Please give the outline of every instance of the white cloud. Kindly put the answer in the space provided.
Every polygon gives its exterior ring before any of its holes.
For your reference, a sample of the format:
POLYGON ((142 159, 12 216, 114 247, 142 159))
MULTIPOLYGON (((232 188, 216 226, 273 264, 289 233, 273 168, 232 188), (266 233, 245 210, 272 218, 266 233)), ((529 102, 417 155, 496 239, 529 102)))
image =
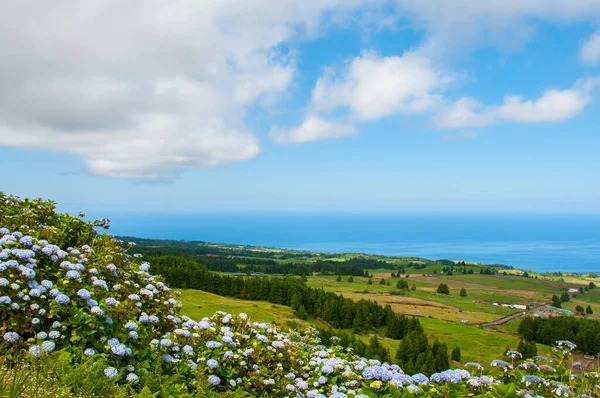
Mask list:
POLYGON ((312 108, 317 111, 326 112, 342 108, 348 108, 354 117, 363 120, 369 120, 400 113, 419 113, 429 109, 441 99, 438 93, 442 86, 450 80, 448 76, 435 68, 426 57, 410 52, 401 56, 382 57, 374 53, 365 53, 355 58, 341 71, 330 70, 318 80, 312 94, 312 108))
POLYGON ((260 149, 257 137, 244 126, 244 117, 249 106, 273 103, 290 85, 296 71, 293 58, 279 49, 281 44, 298 35, 316 35, 326 19, 339 20, 369 0, 246 1, 242 0, 177 0, 165 2, 160 0, 104 1, 100 4, 82 1, 42 2, 26 1, 0 3, 0 133, 0 145, 67 152, 81 156, 90 172, 104 175, 143 178, 159 178, 185 168, 208 168, 231 162, 247 160, 257 155, 260 149))
POLYGON ((587 40, 584 44, 581 50, 581 57, 582 61, 586 63, 592 65, 597 65, 600 61, 600 31, 598 31, 587 40))
POLYGON ((600 17, 600 2, 596 0, 489 0, 482 1, 469 0, 396 0, 403 21, 426 32, 426 39, 420 50, 432 57, 449 56, 483 46, 497 46, 508 49, 519 49, 536 34, 537 27, 540 22, 547 22, 555 24, 563 24, 571 22, 585 21, 596 23, 600 17))
POLYGON ((551 89, 535 100, 524 100, 518 96, 506 96, 502 105, 496 106, 485 106, 472 98, 463 98, 450 105, 447 109, 438 115, 436 123, 440 128, 471 128, 488 126, 503 121, 531 123, 543 123, 558 122, 570 119, 578 115, 592 100, 592 92, 600 83, 600 78, 589 78, 578 82, 570 89, 563 90, 551 89))
POLYGON ((483 105, 475 99, 470 97, 466 97, 458 100, 450 106, 443 112, 437 116, 437 125, 440 127, 447 128, 482 127, 491 125, 494 121, 495 118, 493 113, 485 110, 483 105))
POLYGON ((276 143, 282 144, 297 143, 304 143, 314 141, 318 141, 343 137, 353 135, 357 133, 356 127, 350 124, 331 122, 326 120, 316 115, 308 115, 301 125, 297 127, 288 129, 273 128, 270 135, 272 140, 276 143))

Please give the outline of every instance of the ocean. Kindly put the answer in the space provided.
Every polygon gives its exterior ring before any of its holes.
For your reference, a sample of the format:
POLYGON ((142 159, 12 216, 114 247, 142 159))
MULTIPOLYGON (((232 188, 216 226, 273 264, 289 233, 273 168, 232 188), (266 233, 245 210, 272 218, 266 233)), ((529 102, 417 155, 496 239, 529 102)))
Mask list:
POLYGON ((190 240, 330 252, 356 252, 387 255, 416 256, 432 259, 449 259, 502 264, 540 272, 600 272, 600 215, 517 214, 371 213, 348 213, 312 212, 180 213, 123 212, 108 211, 90 215, 100 217, 108 217, 112 220, 110 233, 114 235, 163 239, 190 240))

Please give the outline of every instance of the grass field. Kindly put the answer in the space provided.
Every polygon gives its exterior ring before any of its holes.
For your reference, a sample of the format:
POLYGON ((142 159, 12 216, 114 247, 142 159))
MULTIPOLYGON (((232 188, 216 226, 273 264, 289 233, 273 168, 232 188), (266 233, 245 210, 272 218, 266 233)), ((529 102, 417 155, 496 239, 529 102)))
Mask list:
MULTIPOLYGON (((461 347, 462 357, 462 362, 475 361, 487 365, 492 359, 499 358, 506 347, 516 348, 519 341, 516 332, 518 320, 512 321, 502 326, 487 330, 467 324, 447 321, 439 319, 419 317, 420 321, 430 339, 437 338, 448 345, 450 350, 457 346, 461 347)), ((182 313, 196 319, 212 315, 217 311, 224 311, 234 314, 242 312, 246 313, 252 321, 274 323, 286 327, 286 322, 293 321, 303 326, 326 326, 327 324, 321 321, 313 319, 306 322, 299 320, 289 307, 258 301, 249 301, 224 297, 196 290, 184 289, 181 296, 183 304, 182 313)), ((392 356, 397 351, 400 341, 387 339, 382 339, 381 343, 390 349, 392 356)), ((540 350, 545 351, 545 347, 540 346, 540 350)), ((364 334, 363 338, 367 340, 368 336, 364 334)))
POLYGON ((288 321, 293 321, 305 326, 311 325, 314 326, 326 326, 326 323, 316 320, 303 321, 297 318, 290 307, 270 303, 261 301, 249 301, 225 297, 198 290, 186 289, 181 289, 182 313, 194 319, 198 319, 211 316, 218 311, 224 311, 236 315, 240 313, 246 313, 253 321, 273 323, 279 325, 283 325, 288 321))

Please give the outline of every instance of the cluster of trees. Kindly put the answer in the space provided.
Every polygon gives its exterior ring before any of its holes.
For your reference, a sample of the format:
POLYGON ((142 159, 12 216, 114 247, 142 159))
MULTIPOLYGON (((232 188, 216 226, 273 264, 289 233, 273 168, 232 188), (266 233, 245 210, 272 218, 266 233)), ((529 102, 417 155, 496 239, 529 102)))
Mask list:
MULTIPOLYGON (((425 263, 420 263, 410 262, 405 266, 410 267, 411 267, 417 270, 426 268, 427 266, 427 264, 425 263)), ((403 271, 402 273, 404 273, 403 271)))
POLYGON ((584 310, 584 307, 580 305, 577 305, 575 309, 576 311, 577 312, 583 314, 584 312, 587 314, 593 314, 593 311, 590 305, 588 305, 584 310))
POLYGON ((306 319, 309 315, 323 319, 337 329, 353 329, 359 331, 371 330, 375 328, 385 328, 388 334, 402 338, 406 332, 403 328, 407 325, 406 317, 394 313, 389 305, 383 307, 374 301, 364 300, 354 301, 337 294, 320 289, 310 288, 298 278, 253 278, 235 277, 217 274, 210 272, 202 265, 183 257, 177 256, 160 256, 152 259, 153 270, 164 277, 167 283, 173 287, 198 289, 220 295, 250 300, 260 300, 288 306, 295 310, 300 318, 306 319))
POLYGON ((579 350, 596 355, 600 353, 600 321, 590 319, 571 317, 557 317, 541 318, 525 317, 520 324, 518 328, 518 333, 522 336, 525 341, 533 341, 542 344, 551 345, 560 340, 567 340, 571 341, 577 345, 579 350))
POLYGON ((422 373, 429 375, 437 371, 448 369, 449 365, 448 349, 445 343, 441 343, 436 339, 430 344, 424 331, 418 320, 414 318, 409 320, 410 326, 405 329, 408 331, 400 344, 395 357, 397 363, 407 374, 422 373))
MULTIPOLYGON (((474 274, 474 270, 471 268, 467 269, 463 264, 463 268, 457 267, 456 269, 453 264, 452 266, 443 268, 442 271, 443 272, 450 276, 452 276, 454 272, 459 272, 463 274, 474 274)), ((483 271, 483 268, 480 270, 483 271)))
POLYGON ((449 295, 450 293, 450 291, 448 285, 441 282, 437 289, 437 293, 442 294, 449 295))
MULTIPOLYGON (((351 347, 357 355, 369 358, 375 358, 385 362, 396 362, 407 374, 420 373, 428 375, 440 371, 448 369, 449 363, 447 346, 436 339, 430 343, 419 321, 415 318, 410 319, 403 317, 395 321, 403 324, 387 329, 391 331, 405 330, 403 336, 388 333, 385 337, 396 338, 403 338, 394 358, 391 358, 390 351, 382 345, 376 335, 371 335, 368 345, 353 333, 330 329, 318 329, 322 344, 326 346, 339 345, 351 347), (340 340, 331 338, 336 335, 340 340)), ((458 346, 453 352, 453 360, 460 361, 460 350, 458 346), (458 359, 454 358, 458 349, 458 359)))
POLYGON ((558 308, 562 308, 561 304, 565 302, 566 302, 570 301, 570 297, 568 293, 567 292, 563 292, 560 296, 554 295, 551 297, 552 305, 558 308))
POLYGON ((526 341, 521 340, 518 345, 517 350, 519 352, 523 355, 523 358, 532 358, 537 355, 538 355, 537 345, 535 341, 525 340, 526 341))

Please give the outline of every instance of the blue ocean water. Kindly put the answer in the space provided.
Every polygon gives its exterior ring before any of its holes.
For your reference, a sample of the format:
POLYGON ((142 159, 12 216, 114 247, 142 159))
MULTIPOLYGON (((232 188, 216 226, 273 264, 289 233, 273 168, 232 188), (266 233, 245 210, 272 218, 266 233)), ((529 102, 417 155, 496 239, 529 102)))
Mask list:
POLYGON ((121 212, 108 211, 97 215, 112 218, 110 233, 115 235, 162 239, 191 240, 331 252, 358 252, 379 254, 416 256, 434 259, 453 259, 503 264, 535 271, 600 272, 600 215, 514 214, 466 214, 350 213, 302 212, 293 213, 263 212, 235 213, 175 213, 121 212))

